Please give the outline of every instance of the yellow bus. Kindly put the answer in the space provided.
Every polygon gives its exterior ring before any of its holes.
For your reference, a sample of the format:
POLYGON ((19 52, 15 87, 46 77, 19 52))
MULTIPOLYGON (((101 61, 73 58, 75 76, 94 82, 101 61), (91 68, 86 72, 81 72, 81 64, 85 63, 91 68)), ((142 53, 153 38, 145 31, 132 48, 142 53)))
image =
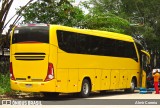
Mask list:
POLYGON ((13 90, 17 90, 27 92, 39 92, 44 93, 44 96, 56 96, 60 93, 78 93, 82 97, 88 97, 91 92, 96 91, 101 91, 123 89, 127 92, 134 92, 134 89, 140 87, 145 87, 146 81, 146 72, 145 68, 150 58, 149 53, 146 52, 138 41, 129 36, 121 34, 104 31, 81 29, 74 28, 63 26, 58 25, 36 24, 28 24, 24 25, 21 25, 14 28, 11 34, 10 55, 10 75, 11 87, 13 90))

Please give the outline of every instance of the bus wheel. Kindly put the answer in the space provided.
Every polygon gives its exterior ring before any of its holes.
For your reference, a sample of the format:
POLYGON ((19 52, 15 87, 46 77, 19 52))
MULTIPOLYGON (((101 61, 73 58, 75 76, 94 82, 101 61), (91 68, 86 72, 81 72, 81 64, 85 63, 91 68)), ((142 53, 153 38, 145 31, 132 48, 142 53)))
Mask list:
POLYGON ((82 83, 81 92, 80 93, 80 97, 84 98, 88 97, 91 91, 91 87, 90 82, 86 79, 84 79, 82 83))
POLYGON ((136 85, 135 79, 132 79, 132 80, 130 84, 130 88, 125 90, 125 92, 129 93, 133 93, 135 89, 136 85))
POLYGON ((59 93, 46 92, 43 93, 43 94, 45 98, 54 98, 59 96, 59 93))

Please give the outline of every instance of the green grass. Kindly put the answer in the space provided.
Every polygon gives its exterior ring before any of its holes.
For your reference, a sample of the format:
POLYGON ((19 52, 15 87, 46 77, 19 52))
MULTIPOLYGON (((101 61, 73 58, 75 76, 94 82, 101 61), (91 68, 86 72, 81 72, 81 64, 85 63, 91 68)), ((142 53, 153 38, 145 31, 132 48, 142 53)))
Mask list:
POLYGON ((12 91, 10 87, 10 76, 8 75, 10 75, 8 71, 7 74, 4 74, 0 73, 0 94, 10 94, 12 91))

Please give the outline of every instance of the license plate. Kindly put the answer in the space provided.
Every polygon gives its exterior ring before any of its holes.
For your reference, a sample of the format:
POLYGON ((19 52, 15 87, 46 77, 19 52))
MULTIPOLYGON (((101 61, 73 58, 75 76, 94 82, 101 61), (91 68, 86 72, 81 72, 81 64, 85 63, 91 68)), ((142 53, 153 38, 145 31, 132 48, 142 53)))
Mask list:
POLYGON ((27 89, 28 88, 31 88, 32 86, 32 84, 26 84, 27 89))

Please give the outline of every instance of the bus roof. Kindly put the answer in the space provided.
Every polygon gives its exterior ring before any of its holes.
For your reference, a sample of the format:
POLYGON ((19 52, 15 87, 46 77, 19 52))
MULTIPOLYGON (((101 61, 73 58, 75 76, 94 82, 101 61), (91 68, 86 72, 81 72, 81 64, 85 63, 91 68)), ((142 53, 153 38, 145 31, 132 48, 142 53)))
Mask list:
POLYGON ((56 27, 57 30, 61 30, 73 32, 85 34, 96 36, 109 38, 114 39, 126 41, 133 42, 134 41, 132 37, 131 36, 118 33, 111 32, 105 31, 96 30, 84 29, 74 28, 65 26, 57 25, 53 25, 55 29, 56 27))

